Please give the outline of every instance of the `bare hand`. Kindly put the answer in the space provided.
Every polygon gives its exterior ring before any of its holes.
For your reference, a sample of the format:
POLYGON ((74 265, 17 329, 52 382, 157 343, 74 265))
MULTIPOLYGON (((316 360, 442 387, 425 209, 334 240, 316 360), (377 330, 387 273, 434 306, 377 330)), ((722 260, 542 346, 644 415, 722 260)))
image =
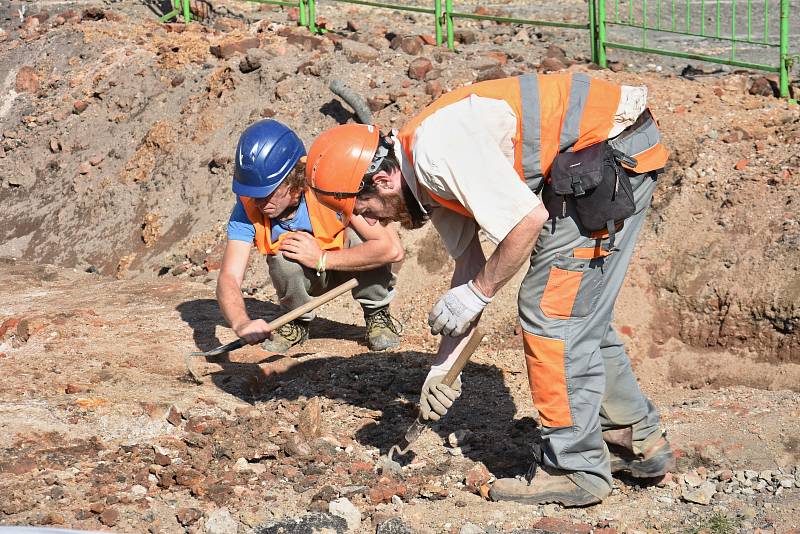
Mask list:
POLYGON ((272 338, 271 329, 268 323, 262 319, 257 319, 255 320, 250 320, 241 324, 234 326, 234 331, 238 336, 246 341, 250 346, 272 338))
POLYGON ((304 232, 294 232, 281 242, 280 250, 286 258, 296 261, 306 267, 316 269, 321 256, 323 252, 317 242, 315 237, 308 233, 304 232))

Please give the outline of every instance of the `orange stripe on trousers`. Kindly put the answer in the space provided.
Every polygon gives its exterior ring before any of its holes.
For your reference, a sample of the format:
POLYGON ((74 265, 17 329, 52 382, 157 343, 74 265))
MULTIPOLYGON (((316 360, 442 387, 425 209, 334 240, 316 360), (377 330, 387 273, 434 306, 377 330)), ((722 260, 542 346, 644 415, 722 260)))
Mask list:
POLYGON ((548 427, 564 427, 573 425, 570 409, 567 389, 564 356, 564 341, 539 336, 523 331, 524 347, 528 375, 534 404, 539 413, 542 425, 548 427))

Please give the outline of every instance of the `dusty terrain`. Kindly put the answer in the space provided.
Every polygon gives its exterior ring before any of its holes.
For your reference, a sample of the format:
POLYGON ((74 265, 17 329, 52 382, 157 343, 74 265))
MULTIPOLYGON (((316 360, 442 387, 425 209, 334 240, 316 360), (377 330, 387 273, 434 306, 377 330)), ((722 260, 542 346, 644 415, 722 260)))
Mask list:
MULTIPOLYGON (((326 515, 331 502, 344 497, 359 510, 363 532, 590 532, 752 532, 790 532, 800 516, 800 226, 796 193, 800 180, 800 110, 772 96, 770 79, 737 71, 686 80, 670 67, 655 73, 650 58, 623 56, 613 72, 592 70, 581 34, 490 23, 462 23, 457 54, 425 43, 433 29, 423 16, 322 5, 329 33, 316 37, 295 26, 293 10, 238 3, 214 4, 214 15, 198 24, 159 25, 145 5, 121 2, 108 5, 33 3, 4 4, 0 11, 0 190, 0 524, 42 524, 126 532, 303 532, 347 529, 341 517, 326 515), (406 326, 400 352, 370 354, 362 342, 363 324, 358 306, 346 297, 324 308, 308 343, 287 358, 248 348, 201 366, 209 381, 200 387, 187 381, 182 354, 232 340, 218 311, 213 292, 230 206, 231 157, 239 131, 258 117, 273 116, 296 128, 306 143, 325 128, 353 119, 353 112, 326 88, 337 77, 366 97, 383 129, 397 126, 440 92, 478 79, 565 67, 628 84, 646 84, 674 160, 662 181, 615 317, 643 386, 662 411, 664 425, 681 456, 677 474, 651 486, 620 478, 613 495, 601 505, 580 511, 490 503, 480 496, 491 478, 518 474, 528 468, 530 434, 536 424, 515 325, 515 283, 510 283, 483 319, 490 333, 465 373, 465 393, 445 422, 425 434, 400 472, 381 473, 380 459, 413 419, 420 384, 437 341, 424 328, 427 311, 447 285, 451 265, 432 229, 402 235, 408 258, 398 266, 400 291, 392 311, 406 326)), ((245 289, 253 314, 275 316, 278 307, 261 258, 253 258, 245 289)))

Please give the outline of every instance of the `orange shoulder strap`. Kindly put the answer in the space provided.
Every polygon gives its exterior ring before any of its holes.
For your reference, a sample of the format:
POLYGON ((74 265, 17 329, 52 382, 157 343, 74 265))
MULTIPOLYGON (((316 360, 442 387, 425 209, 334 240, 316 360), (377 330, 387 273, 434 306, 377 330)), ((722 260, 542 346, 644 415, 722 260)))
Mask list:
POLYGON ((470 212, 463 206, 455 200, 450 200, 440 197, 431 191, 425 188, 428 193, 431 197, 434 200, 443 207, 447 209, 455 212, 459 214, 468 218, 474 218, 471 212, 470 212))

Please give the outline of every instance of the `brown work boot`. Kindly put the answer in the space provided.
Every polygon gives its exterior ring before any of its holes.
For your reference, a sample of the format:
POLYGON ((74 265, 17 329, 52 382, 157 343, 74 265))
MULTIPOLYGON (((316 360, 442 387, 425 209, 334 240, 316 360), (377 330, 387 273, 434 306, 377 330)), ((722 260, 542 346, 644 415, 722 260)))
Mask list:
POLYGON ((261 346, 266 351, 280 354, 284 354, 292 347, 303 343, 308 340, 309 334, 309 322, 298 320, 294 320, 272 332, 272 338, 263 342, 261 346))
POLYGON ((396 347, 400 344, 400 335, 402 331, 402 325, 394 318, 389 313, 388 307, 384 307, 365 315, 365 319, 367 332, 367 344, 371 351, 381 351, 396 347))
POLYGON ((588 506, 600 503, 600 499, 578 485, 569 478, 565 472, 553 471, 551 475, 540 466, 530 483, 523 477, 498 479, 492 486, 489 493, 490 497, 493 501, 513 501, 529 505, 556 503, 566 507, 588 506))
POLYGON ((660 477, 675 469, 675 458, 669 443, 664 434, 657 441, 641 454, 634 453, 631 438, 631 429, 628 427, 623 429, 603 431, 603 437, 607 444, 611 457, 611 473, 626 472, 636 478, 655 478, 660 477))

